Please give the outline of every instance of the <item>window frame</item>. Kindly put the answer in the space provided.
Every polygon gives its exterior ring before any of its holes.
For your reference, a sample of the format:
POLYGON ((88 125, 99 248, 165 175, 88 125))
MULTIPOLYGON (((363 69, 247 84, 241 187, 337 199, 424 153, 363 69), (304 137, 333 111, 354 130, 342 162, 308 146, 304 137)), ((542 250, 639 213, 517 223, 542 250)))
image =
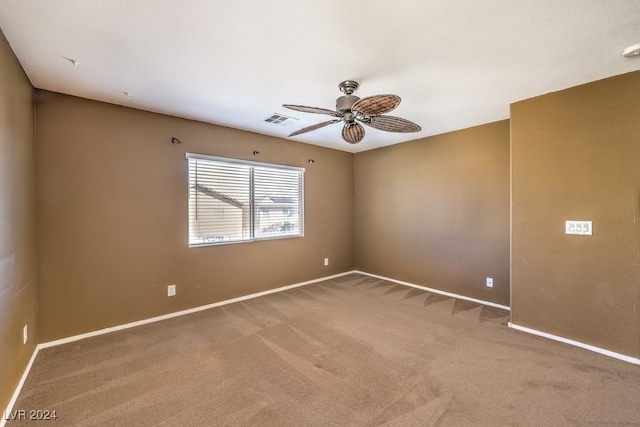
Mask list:
POLYGON ((189 248, 224 245, 273 240, 297 238, 304 237, 304 206, 305 168, 300 167, 230 158, 208 155, 192 153, 187 152, 185 156, 187 160, 187 226, 188 230, 187 235, 188 244, 189 248), (288 234, 257 236, 255 230, 256 218, 254 194, 255 183, 253 169, 252 171, 249 185, 250 201, 250 238, 233 240, 228 241, 191 243, 191 209, 190 195, 192 190, 191 185, 191 181, 190 162, 193 160, 209 161, 235 165, 264 168, 275 170, 282 170, 299 172, 298 212, 299 230, 297 234, 288 234))

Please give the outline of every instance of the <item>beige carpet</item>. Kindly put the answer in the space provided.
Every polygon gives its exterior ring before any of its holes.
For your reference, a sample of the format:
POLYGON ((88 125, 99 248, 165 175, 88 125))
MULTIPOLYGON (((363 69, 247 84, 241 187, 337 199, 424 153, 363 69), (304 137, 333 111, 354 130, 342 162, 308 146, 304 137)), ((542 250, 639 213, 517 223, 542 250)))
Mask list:
POLYGON ((507 328, 508 312, 355 274, 174 319, 43 350, 37 358, 14 410, 56 410, 57 421, 8 421, 7 427, 26 425, 99 426, 467 426, 640 426, 640 367, 507 328))

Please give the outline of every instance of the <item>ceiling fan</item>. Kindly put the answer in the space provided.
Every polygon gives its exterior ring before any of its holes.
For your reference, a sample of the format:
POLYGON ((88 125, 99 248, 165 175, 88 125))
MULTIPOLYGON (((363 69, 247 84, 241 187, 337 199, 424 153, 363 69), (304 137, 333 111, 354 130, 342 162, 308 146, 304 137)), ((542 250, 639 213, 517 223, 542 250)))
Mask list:
POLYGON ((362 99, 352 94, 359 88, 359 82, 347 80, 339 84, 339 89, 344 95, 336 99, 336 111, 321 108, 298 105, 284 104, 283 107, 294 110, 308 113, 325 114, 336 118, 307 127, 291 133, 289 137, 316 130, 328 125, 343 122, 342 137, 345 141, 351 144, 359 143, 365 135, 364 127, 359 123, 362 123, 379 130, 404 133, 421 131, 420 126, 408 120, 385 114, 393 110, 400 104, 401 100, 399 96, 390 94, 370 96, 362 99))

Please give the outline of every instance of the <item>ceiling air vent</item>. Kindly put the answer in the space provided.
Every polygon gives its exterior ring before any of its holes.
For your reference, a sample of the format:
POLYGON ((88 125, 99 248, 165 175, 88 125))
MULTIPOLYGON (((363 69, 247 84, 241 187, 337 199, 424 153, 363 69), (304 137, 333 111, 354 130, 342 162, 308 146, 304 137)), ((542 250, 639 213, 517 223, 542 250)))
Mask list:
POLYGON ((290 121, 297 121, 298 119, 280 114, 274 113, 274 114, 264 120, 265 122, 283 126, 289 122, 290 121))

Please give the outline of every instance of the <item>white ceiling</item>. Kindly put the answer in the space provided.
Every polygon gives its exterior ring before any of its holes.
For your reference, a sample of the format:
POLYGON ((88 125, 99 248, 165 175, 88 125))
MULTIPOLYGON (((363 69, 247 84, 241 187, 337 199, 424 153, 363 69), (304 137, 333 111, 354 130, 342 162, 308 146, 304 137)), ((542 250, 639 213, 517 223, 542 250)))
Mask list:
POLYGON ((356 152, 508 118, 512 102, 623 73, 640 69, 640 58, 626 58, 621 55, 623 48, 640 42, 640 0, 379 0, 359 1, 337 0, 244 0, 228 1, 194 0, 0 0, 0 26, 34 86, 43 89, 285 138, 293 131, 331 118, 284 109, 283 102, 333 109, 340 81, 351 79, 361 83, 356 95, 397 94, 403 101, 392 114, 419 123, 423 131, 410 134, 389 133, 367 127, 363 142, 349 146, 340 137, 341 123, 295 137, 296 141, 356 152), (285 126, 263 122, 275 112, 299 119, 285 126))

